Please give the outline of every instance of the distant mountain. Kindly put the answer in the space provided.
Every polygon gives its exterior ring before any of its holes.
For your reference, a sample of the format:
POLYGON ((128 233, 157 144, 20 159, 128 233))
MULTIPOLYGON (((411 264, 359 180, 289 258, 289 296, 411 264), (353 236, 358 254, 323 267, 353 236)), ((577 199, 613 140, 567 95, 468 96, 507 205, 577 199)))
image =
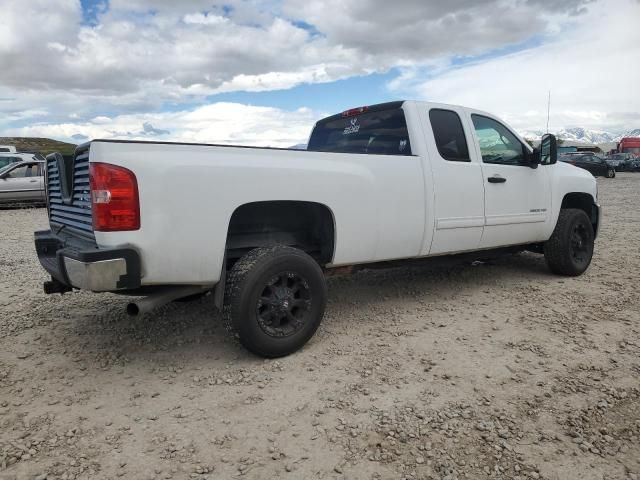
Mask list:
POLYGON ((34 152, 40 153, 45 156, 54 152, 58 152, 64 155, 71 155, 75 152, 76 145, 46 138, 28 137, 0 137, 0 145, 14 145, 18 151, 34 152))
POLYGON ((563 140, 577 142, 595 144, 613 142, 618 135, 608 132, 600 130, 595 130, 579 127, 565 128, 558 132, 557 136, 563 140))
MULTIPOLYGON (((634 129, 623 134, 601 130, 584 128, 585 127, 571 127, 569 128, 564 128, 558 131, 553 132, 558 138, 570 143, 599 144, 618 143, 622 137, 640 137, 640 129, 634 129)), ((519 132, 524 138, 532 140, 539 140, 545 132, 538 130, 519 132)))
MULTIPOLYGON (((564 141, 589 144, 596 144, 614 142, 616 138, 620 136, 619 134, 598 130, 593 130, 580 127, 572 127, 553 132, 557 138, 564 140, 564 141)), ((525 131, 520 134, 527 139, 536 140, 540 139, 545 132, 541 131, 525 131)))
POLYGON ((619 141, 621 138, 626 137, 640 137, 640 129, 635 129, 628 132, 623 135, 619 136, 616 141, 619 141))

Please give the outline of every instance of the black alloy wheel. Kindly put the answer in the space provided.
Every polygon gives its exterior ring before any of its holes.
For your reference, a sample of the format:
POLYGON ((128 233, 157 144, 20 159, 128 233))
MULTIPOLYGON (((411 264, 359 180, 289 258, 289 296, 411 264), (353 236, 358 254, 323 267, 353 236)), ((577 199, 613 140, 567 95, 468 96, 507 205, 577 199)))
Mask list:
POLYGON ((228 273, 225 288, 225 296, 223 310, 223 318, 227 326, 247 349, 260 356, 272 358, 288 355, 301 348, 314 334, 321 322, 326 304, 327 288, 324 274, 319 264, 313 258, 303 251, 289 246, 278 245, 269 247, 259 247, 252 250, 234 264, 228 273))
MULTIPOLYGON (((571 234, 570 245, 570 252, 575 264, 579 266, 586 265, 590 262, 593 249, 592 245, 589 243, 593 233, 587 233, 587 226, 582 222, 578 222, 573 225, 573 230, 571 234)), ((589 229, 593 228, 589 224, 589 229)))
POLYGON ((312 298, 309 284, 306 279, 295 273, 286 271, 275 275, 266 284, 257 302, 256 312, 259 325, 266 334, 273 337, 288 337, 298 332, 309 319, 311 312, 312 298))
POLYGON ((561 209, 557 223, 551 238, 544 245, 544 255, 550 269, 555 273, 570 276, 576 276, 584 273, 591 263, 594 250, 594 242, 595 238, 594 227, 586 213, 579 209, 561 209))

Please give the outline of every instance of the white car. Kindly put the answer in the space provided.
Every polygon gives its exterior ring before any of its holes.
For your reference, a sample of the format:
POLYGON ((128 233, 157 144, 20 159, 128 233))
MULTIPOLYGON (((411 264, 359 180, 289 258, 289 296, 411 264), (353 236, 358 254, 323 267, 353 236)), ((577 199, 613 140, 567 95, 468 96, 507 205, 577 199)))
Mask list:
POLYGON ((561 275, 579 275, 589 267, 600 220, 596 181, 587 171, 557 161, 555 137, 544 136, 540 150, 534 150, 508 126, 494 115, 463 107, 421 102, 393 102, 348 110, 316 123, 305 151, 282 149, 154 142, 95 140, 78 147, 74 160, 51 154, 47 159, 50 230, 36 233, 36 247, 41 263, 53 278, 44 285, 49 294, 78 288, 149 296, 128 306, 129 313, 139 313, 176 298, 213 290, 216 304, 223 307, 223 317, 250 351, 270 358, 288 354, 303 346, 317 329, 324 312, 327 293, 324 273, 338 267, 385 265, 388 261, 470 254, 480 258, 499 252, 528 250, 543 253, 551 270, 561 275))
POLYGON ((32 155, 28 155, 33 159, 25 161, 16 156, 16 160, 6 164, 4 167, 0 167, 0 204, 11 203, 38 203, 43 204, 46 200, 45 194, 44 173, 45 161, 37 160, 32 155))

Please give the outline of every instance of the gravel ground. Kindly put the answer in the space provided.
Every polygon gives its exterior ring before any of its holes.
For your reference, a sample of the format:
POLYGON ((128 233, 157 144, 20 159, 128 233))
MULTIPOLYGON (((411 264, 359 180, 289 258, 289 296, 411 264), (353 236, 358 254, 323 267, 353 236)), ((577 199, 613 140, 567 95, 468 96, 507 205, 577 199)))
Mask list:
POLYGON ((210 297, 187 304, 171 304, 139 319, 125 316, 126 297, 76 292, 62 296, 45 296, 40 286, 45 278, 32 247, 32 231, 47 228, 45 209, 0 210, 0 479, 42 479, 226 479, 230 478, 413 479, 501 478, 518 479, 640 479, 640 227, 640 174, 621 174, 614 180, 599 179, 600 197, 606 215, 591 269, 579 279, 551 276, 539 255, 522 254, 475 266, 402 268, 330 279, 330 300, 326 317, 316 336, 301 352, 280 360, 263 360, 250 355, 226 334, 210 297))

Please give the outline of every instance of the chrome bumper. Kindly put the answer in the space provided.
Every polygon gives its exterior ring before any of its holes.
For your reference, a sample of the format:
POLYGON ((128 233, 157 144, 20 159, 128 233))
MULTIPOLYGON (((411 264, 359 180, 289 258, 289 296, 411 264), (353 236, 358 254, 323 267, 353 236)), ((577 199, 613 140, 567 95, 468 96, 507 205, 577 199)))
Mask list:
POLYGON ((97 292, 106 291, 113 291, 118 289, 118 283, 121 277, 127 273, 127 267, 126 260, 122 258, 98 261, 94 262, 84 262, 67 257, 63 257, 63 261, 68 279, 72 286, 76 288, 97 292))

